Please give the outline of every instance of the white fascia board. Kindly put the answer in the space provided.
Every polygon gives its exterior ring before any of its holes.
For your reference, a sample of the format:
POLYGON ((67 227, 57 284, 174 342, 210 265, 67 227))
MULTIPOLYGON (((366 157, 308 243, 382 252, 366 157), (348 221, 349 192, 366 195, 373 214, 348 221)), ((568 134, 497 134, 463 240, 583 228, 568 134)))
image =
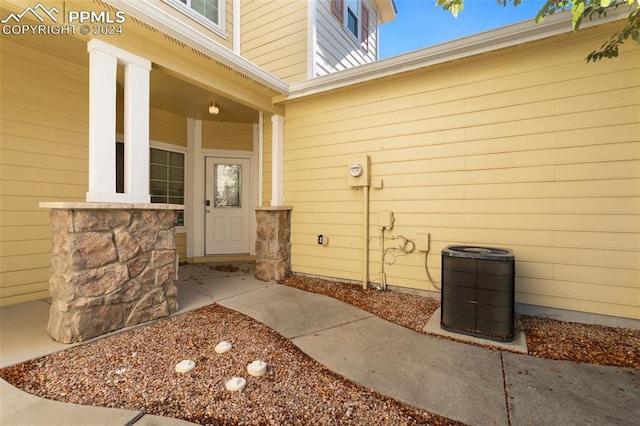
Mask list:
MULTIPOLYGON (((289 94, 285 99, 278 99, 279 102, 295 99, 397 74, 443 63, 546 38, 572 31, 571 22, 571 11, 567 11, 548 16, 543 22, 538 24, 532 19, 415 51, 313 79, 291 84, 289 94)), ((620 8, 608 13, 607 17, 583 22, 582 29, 626 18, 630 10, 626 8, 620 8)))
POLYGON ((151 25, 194 48, 212 57, 230 67, 241 72, 281 94, 286 94, 289 88, 288 84, 218 43, 206 35, 172 16, 148 0, 105 0, 111 5, 151 25))

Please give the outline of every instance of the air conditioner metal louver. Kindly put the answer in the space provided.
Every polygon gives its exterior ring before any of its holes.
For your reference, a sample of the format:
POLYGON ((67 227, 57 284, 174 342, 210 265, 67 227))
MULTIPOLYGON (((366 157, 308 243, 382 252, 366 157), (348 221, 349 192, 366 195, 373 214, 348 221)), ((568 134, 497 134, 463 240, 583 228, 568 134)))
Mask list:
POLYGON ((515 259, 512 250, 498 248, 463 246, 449 246, 442 250, 441 327, 446 330, 499 341, 512 341, 514 337, 515 291, 515 259))

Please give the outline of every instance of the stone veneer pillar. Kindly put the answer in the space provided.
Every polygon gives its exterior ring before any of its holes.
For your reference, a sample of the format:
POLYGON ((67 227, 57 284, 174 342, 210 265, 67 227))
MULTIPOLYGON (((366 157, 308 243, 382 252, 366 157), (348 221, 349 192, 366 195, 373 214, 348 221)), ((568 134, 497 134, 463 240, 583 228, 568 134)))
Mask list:
POLYGON ((79 342, 119 329, 169 315, 178 309, 176 288, 174 283, 177 278, 178 262, 175 240, 175 213, 184 206, 144 203, 145 204, 42 202, 39 207, 51 209, 50 216, 52 232, 51 273, 49 285, 52 302, 49 316, 48 331, 52 338, 63 343, 79 342))
POLYGON ((292 207, 286 206, 274 206, 270 207, 256 207, 256 214, 257 230, 256 247, 256 263, 255 274, 256 278, 265 281, 279 280, 284 278, 291 272, 291 243, 290 239, 291 223, 290 219, 292 207))

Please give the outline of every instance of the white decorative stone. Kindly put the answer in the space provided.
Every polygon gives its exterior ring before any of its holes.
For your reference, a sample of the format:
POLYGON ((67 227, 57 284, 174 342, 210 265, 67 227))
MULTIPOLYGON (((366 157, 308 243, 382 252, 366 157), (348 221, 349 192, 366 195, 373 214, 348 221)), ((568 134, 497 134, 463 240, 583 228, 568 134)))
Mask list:
POLYGON ((239 377, 233 377, 232 379, 228 380, 225 384, 226 389, 229 391, 239 391, 243 390, 246 386, 246 379, 239 377))
POLYGON ((267 366, 265 362, 259 360, 255 360, 247 365, 247 371, 249 375, 257 377, 263 376, 266 372, 266 370, 267 366))
POLYGON ((232 346, 230 342, 225 341, 221 341, 216 345, 214 349, 216 353, 221 354, 226 352, 230 350, 232 346))
POLYGON ((175 367, 175 371, 181 373, 185 373, 193 369, 196 365, 194 361, 190 360, 181 360, 175 367))

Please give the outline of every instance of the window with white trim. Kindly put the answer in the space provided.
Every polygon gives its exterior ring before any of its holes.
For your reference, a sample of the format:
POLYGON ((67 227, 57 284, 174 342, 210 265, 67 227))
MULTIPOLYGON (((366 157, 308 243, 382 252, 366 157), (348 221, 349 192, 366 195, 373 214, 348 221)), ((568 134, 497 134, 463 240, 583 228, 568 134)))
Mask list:
POLYGON ((369 51, 369 13, 362 0, 331 0, 331 12, 342 25, 344 29, 360 43, 364 51, 369 51))
POLYGON ((359 29, 360 13, 359 0, 346 0, 346 27, 356 39, 359 39, 359 29))
POLYGON ((174 5, 184 13, 206 25, 212 25, 216 28, 224 31, 223 22, 223 18, 224 0, 164 0, 167 2, 174 5))
MULTIPOLYGON (((177 204, 184 204, 185 190, 185 153, 183 152, 151 147, 149 158, 149 188, 152 203, 177 204)), ((116 142, 116 192, 124 192, 124 143, 116 142)), ((176 226, 184 226, 184 211, 177 211, 176 226)))

